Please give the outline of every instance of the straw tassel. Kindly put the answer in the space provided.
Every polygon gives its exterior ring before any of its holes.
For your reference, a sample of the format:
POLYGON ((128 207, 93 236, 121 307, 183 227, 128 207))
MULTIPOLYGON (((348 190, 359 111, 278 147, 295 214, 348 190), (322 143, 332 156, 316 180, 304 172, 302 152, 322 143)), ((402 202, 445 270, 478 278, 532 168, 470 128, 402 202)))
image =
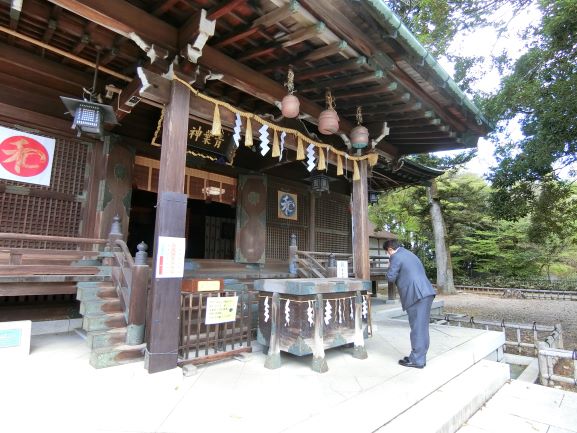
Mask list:
POLYGON ((325 156, 322 148, 319 147, 318 150, 318 161, 317 170, 322 171, 320 170, 325 170, 326 168, 325 156))
POLYGON ((371 167, 375 166, 377 164, 378 160, 378 154, 374 153, 371 153, 367 155, 368 162, 371 167))
POLYGON ((221 120, 220 115, 219 108, 218 104, 215 104, 211 134, 214 136, 221 136, 222 133, 221 128, 221 120))
POLYGON ((353 165, 354 169, 353 174, 353 178, 352 176, 353 181, 357 181, 360 180, 360 176, 358 164, 356 160, 353 160, 353 165))
POLYGON ((343 175, 343 164, 341 155, 337 155, 337 167, 336 172, 337 176, 339 176, 343 175))
POLYGON ((253 145, 253 138, 251 120, 250 118, 247 118, 247 124, 245 134, 245 146, 248 147, 252 147, 253 145))
POLYGON ((304 160, 305 158, 304 147, 302 139, 300 135, 298 136, 297 145, 297 152, 296 159, 299 160, 304 160))
POLYGON ((276 130, 274 130, 273 133, 273 139, 272 152, 271 156, 274 157, 279 157, 280 155, 280 149, 278 135, 276 130))

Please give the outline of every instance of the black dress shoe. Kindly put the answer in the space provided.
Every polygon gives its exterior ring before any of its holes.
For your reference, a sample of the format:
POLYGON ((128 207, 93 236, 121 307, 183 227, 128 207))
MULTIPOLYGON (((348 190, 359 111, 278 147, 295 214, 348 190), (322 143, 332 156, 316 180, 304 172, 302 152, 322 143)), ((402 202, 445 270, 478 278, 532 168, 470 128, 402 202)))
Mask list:
POLYGON ((399 360, 399 364, 405 367, 417 368, 420 369, 424 368, 426 364, 422 365, 419 365, 412 362, 409 361, 411 360, 405 360, 405 358, 401 359, 403 360, 399 360))

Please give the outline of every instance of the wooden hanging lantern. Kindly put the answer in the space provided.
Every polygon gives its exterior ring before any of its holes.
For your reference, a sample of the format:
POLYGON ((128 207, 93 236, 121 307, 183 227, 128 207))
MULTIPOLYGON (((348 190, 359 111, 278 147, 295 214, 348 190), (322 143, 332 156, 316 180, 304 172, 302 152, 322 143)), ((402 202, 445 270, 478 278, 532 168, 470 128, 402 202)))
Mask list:
POLYGON ((300 109, 300 103, 298 99, 294 94, 294 74, 291 65, 288 70, 287 79, 287 83, 285 83, 289 93, 284 97, 281 103, 281 111, 284 117, 289 118, 295 118, 298 116, 300 109))
POLYGON ((334 100, 329 89, 327 89, 326 93, 326 97, 327 109, 321 112, 318 121, 318 128, 319 132, 325 135, 329 135, 334 134, 339 131, 339 118, 337 113, 334 108, 335 107, 334 100))
POLYGON ((353 128, 351 132, 350 139, 352 147, 357 149, 361 149, 365 148, 368 144, 369 134, 368 129, 362 125, 362 113, 360 105, 357 109, 356 118, 357 116, 357 126, 353 128))

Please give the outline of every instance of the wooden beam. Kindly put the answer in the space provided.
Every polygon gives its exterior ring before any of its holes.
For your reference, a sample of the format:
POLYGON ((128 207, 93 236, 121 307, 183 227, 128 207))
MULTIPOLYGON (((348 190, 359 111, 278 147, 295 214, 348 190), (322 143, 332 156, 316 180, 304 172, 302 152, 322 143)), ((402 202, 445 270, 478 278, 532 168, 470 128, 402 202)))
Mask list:
POLYGON ((318 23, 289 34, 279 39, 283 48, 291 47, 292 46, 317 37, 326 31, 326 25, 322 22, 318 22, 318 23))
MULTIPOLYGON (((326 24, 333 32, 341 37, 369 58, 377 55, 381 51, 370 38, 369 38, 342 13, 335 7, 331 0, 301 0, 301 4, 314 15, 319 17, 330 16, 331 20, 326 24)), ((434 109, 442 119, 454 129, 461 132, 465 131, 467 127, 462 121, 452 116, 443 105, 434 100, 413 78, 400 68, 394 68, 388 72, 418 98, 424 101, 434 109)))
POLYGON ((369 82, 378 82, 384 79, 384 75, 382 71, 378 70, 376 71, 350 75, 344 78, 339 78, 319 81, 306 85, 299 86, 299 90, 305 92, 309 90, 329 88, 336 89, 343 87, 352 86, 369 82))
POLYGON ((212 20, 216 20, 229 13, 239 6, 248 3, 248 0, 231 0, 218 6, 216 6, 208 11, 207 19, 212 20))
POLYGON ((348 48, 348 44, 344 41, 338 41, 323 47, 317 49, 307 54, 303 57, 300 57, 298 61, 293 63, 297 65, 305 64, 308 62, 315 61, 335 55, 342 52, 348 48))
MULTIPOLYGON (((382 94, 395 92, 400 88, 396 82, 390 82, 390 83, 377 86, 372 86, 368 88, 360 90, 342 91, 333 92, 333 96, 338 100, 343 99, 347 99, 356 98, 369 95, 382 94)), ((324 101, 324 96, 320 97, 311 98, 311 100, 317 102, 324 101)))
POLYGON ((36 77, 37 82, 41 82, 47 85, 51 82, 59 82, 68 85, 77 86, 79 91, 84 87, 90 87, 92 82, 91 75, 80 72, 57 63, 40 57, 31 56, 29 52, 4 44, 0 42, 0 64, 12 65, 9 68, 18 68, 26 70, 36 77))
POLYGON ((126 115, 130 113, 133 107, 139 103, 141 99, 139 95, 139 91, 141 87, 141 82, 137 79, 135 79, 130 83, 123 89, 122 89, 121 93, 116 96, 112 106, 115 107, 115 111, 116 117, 118 121, 122 120, 126 115))
POLYGON ((155 16, 160 16, 162 15, 169 10, 175 5, 181 1, 179 0, 165 0, 160 3, 160 5, 155 8, 151 13, 155 16))
MULTIPOLYGON (((148 43, 156 43, 169 49, 177 50, 178 34, 177 29, 123 0, 116 0, 112 2, 105 0, 48 0, 81 16, 124 36, 148 38, 148 43)), ((211 46, 205 46, 198 62, 213 71, 224 73, 223 82, 268 103, 276 105, 286 94, 286 89, 280 84, 227 56, 211 46)), ((314 119, 318 118, 324 108, 300 96, 301 112, 310 116, 314 119)), ((348 134, 354 125, 344 119, 340 123, 341 131, 348 134)), ((392 147, 384 151, 396 152, 392 147)))
MULTIPOLYGON (((421 134, 427 137, 429 134, 446 134, 450 134, 451 132, 449 127, 445 125, 434 125, 418 128, 408 129, 404 128, 396 129, 392 131, 391 130, 393 139, 409 137, 415 138, 421 134)), ((391 135, 387 136, 388 139, 391 135)), ((430 136, 436 136, 432 135, 430 136)))
POLYGON ((329 75, 336 73, 344 72, 351 69, 359 69, 367 64, 367 59, 363 56, 351 59, 325 66, 318 67, 314 67, 301 71, 296 70, 295 76, 295 80, 297 83, 306 80, 312 79, 320 76, 329 75))
POLYGON ((222 48, 226 46, 234 43, 244 39, 260 31, 260 29, 258 28, 247 26, 237 33, 229 36, 219 41, 212 46, 215 48, 222 48))
POLYGON ((201 11, 191 17, 178 31, 178 47, 183 55, 188 58, 188 60, 194 63, 197 63, 198 59, 202 54, 202 50, 209 38, 214 35, 216 20, 208 20, 206 10, 202 9, 201 11))
POLYGON ((17 124, 23 124, 29 126, 36 127, 44 131, 49 132, 56 133, 60 135, 67 135, 74 138, 76 134, 71 128, 71 122, 63 119, 21 108, 13 106, 13 105, 0 101, 0 117, 5 121, 17 124), (69 134, 65 132, 69 130, 69 134))
POLYGON ((363 115, 368 117, 378 115, 386 114, 386 109, 394 104, 401 103, 405 103, 409 102, 411 98, 411 94, 407 92, 403 93, 399 93, 388 96, 380 95, 376 98, 364 99, 361 101, 348 101, 348 103, 343 103, 339 104, 340 109, 339 112, 346 116, 347 115, 355 115, 357 106, 361 105, 368 108, 364 111, 363 115))
POLYGON ((18 26, 19 21, 22 9, 23 1, 24 0, 11 0, 10 13, 10 28, 15 31, 18 26))
POLYGON ((50 17, 48 21, 48 25, 46 29, 42 38, 43 42, 48 42, 51 40, 54 33, 58 26, 58 21, 62 11, 61 7, 52 4, 52 8, 50 12, 50 17))
POLYGON ((391 129, 396 128, 410 128, 428 126, 437 125, 441 125, 442 123, 441 119, 435 117, 433 118, 416 118, 405 120, 399 120, 391 119, 383 117, 383 119, 376 119, 372 121, 376 121, 380 120, 388 122, 391 129))
POLYGON ((261 28, 266 28, 273 25, 278 23, 283 20, 299 12, 301 7, 297 1, 292 0, 285 5, 274 10, 260 17, 253 21, 252 27, 261 28))

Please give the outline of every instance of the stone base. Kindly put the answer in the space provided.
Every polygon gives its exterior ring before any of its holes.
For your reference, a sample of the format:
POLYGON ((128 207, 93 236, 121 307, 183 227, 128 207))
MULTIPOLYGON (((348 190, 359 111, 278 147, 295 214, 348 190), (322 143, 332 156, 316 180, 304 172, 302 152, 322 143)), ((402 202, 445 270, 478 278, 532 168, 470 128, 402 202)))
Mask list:
POLYGON ((264 366, 269 369, 276 369, 281 367, 281 364, 280 353, 275 353, 277 354, 271 354, 267 355, 264 366))
POLYGON ((353 352, 353 357, 357 359, 367 359, 368 357, 368 355, 366 350, 364 346, 355 346, 353 352))
POLYGON ((328 365, 325 358, 323 357, 324 358, 314 357, 313 355, 312 370, 319 373, 323 373, 328 371, 328 365))

